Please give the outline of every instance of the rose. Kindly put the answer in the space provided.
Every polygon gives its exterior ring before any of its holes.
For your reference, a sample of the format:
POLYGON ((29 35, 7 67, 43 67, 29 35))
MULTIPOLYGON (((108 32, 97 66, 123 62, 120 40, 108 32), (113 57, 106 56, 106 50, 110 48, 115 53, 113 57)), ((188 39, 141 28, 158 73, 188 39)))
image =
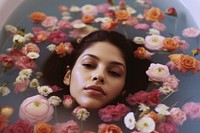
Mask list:
POLYGON ((41 31, 36 32, 33 38, 32 39, 37 43, 41 43, 46 41, 48 37, 49 33, 49 32, 41 30, 41 31))
POLYGON ((56 123, 53 128, 54 129, 54 133, 79 133, 80 131, 80 127, 79 126, 75 121, 71 120, 65 123, 56 123))
POLYGON ((137 50, 134 51, 134 56, 140 59, 150 59, 152 55, 153 55, 155 54, 148 51, 143 47, 138 47, 137 50))
POLYGON ((33 60, 26 56, 23 56, 19 58, 20 59, 15 62, 15 67, 19 69, 25 69, 29 68, 32 69, 36 68, 36 65, 35 60, 33 60))
POLYGON ((183 123, 187 118, 186 117, 186 113, 181 110, 182 109, 178 108, 173 107, 170 111, 170 115, 174 123, 178 125, 182 125, 183 123))
POLYGON ((94 17, 91 15, 85 15, 82 17, 82 21, 87 24, 93 23, 94 21, 94 17))
POLYGON ((30 15, 29 19, 30 18, 32 22, 40 23, 41 22, 44 20, 45 20, 46 16, 46 14, 42 12, 34 12, 30 15))
POLYGON ((8 127, 5 131, 5 133, 32 133, 33 131, 32 126, 24 121, 22 120, 18 120, 16 123, 8 127))
POLYGON ((37 123, 34 127, 34 133, 53 133, 53 127, 52 126, 48 124, 43 122, 41 122, 37 123))
POLYGON ((178 86, 179 82, 179 78, 178 80, 175 75, 170 75, 167 80, 163 82, 164 87, 165 86, 169 86, 171 89, 176 90, 178 86))
POLYGON ((128 11, 124 10, 116 10, 115 13, 117 19, 121 21, 124 21, 129 19, 130 17, 130 13, 128 11))
POLYGON ((32 52, 39 53, 40 51, 40 50, 36 44, 32 43, 29 43, 25 45, 21 50, 22 53, 27 54, 30 52, 32 52))
POLYGON ((24 100, 20 106, 19 111, 19 117, 23 120, 29 122, 31 124, 35 124, 41 121, 46 122, 47 122, 51 119, 54 112, 53 106, 49 104, 47 99, 44 97, 40 95, 34 95, 36 96, 29 97, 24 100))
POLYGON ((150 81, 162 81, 162 82, 167 80, 170 75, 168 67, 165 65, 164 65, 157 63, 151 63, 150 66, 146 72, 147 76, 148 74, 149 80, 150 81))
POLYGON ((144 16, 147 21, 153 21, 154 22, 162 20, 164 17, 164 13, 158 8, 153 7, 148 10, 145 10, 144 16))
POLYGON ((98 133, 122 133, 122 132, 121 128, 114 124, 100 124, 98 127, 98 133))
POLYGON ((117 28, 117 26, 118 22, 114 20, 112 20, 110 21, 101 23, 101 28, 105 30, 113 30, 117 28))
POLYGON ((147 103, 152 106, 156 106, 160 101, 160 97, 159 99, 160 94, 159 90, 155 90, 151 91, 149 94, 148 92, 147 99, 147 103))
POLYGON ((172 69, 175 68, 180 71, 184 73, 188 71, 191 71, 193 73, 197 73, 200 69, 200 61, 199 61, 193 57, 188 55, 180 54, 171 54, 170 56, 169 54, 170 61, 167 63, 172 69))
POLYGON ((145 103, 148 95, 149 94, 145 91, 141 91, 143 90, 140 91, 133 94, 129 94, 127 98, 126 97, 126 101, 131 105, 134 105, 142 103, 145 103))
POLYGON ((62 42, 66 39, 67 39, 67 34, 63 32, 60 30, 56 30, 52 32, 51 32, 49 36, 48 35, 48 40, 52 43, 58 44, 62 42))
POLYGON ((169 51, 174 51, 178 49, 179 48, 179 44, 175 39, 171 38, 165 38, 163 41, 163 49, 169 51))

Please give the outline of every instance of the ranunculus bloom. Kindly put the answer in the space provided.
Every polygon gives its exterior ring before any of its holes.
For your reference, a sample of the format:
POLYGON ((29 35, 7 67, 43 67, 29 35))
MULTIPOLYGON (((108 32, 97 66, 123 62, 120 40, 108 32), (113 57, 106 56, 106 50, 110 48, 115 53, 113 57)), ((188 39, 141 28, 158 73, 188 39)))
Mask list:
POLYGON ((42 12, 33 12, 30 16, 31 21, 34 22, 39 23, 43 21, 44 19, 45 21, 46 15, 46 14, 42 12))
POLYGON ((58 22, 58 18, 57 18, 54 16, 47 16, 43 22, 42 20, 42 26, 47 27, 49 27, 53 26, 58 22))
POLYGON ((183 30, 183 36, 188 37, 194 38, 200 35, 200 31, 197 29, 193 27, 190 27, 183 30))
POLYGON ((27 43, 29 44, 25 44, 23 48, 22 47, 21 52, 25 54, 25 55, 29 53, 29 52, 33 52, 38 53, 40 52, 40 50, 36 44, 32 43, 27 43))
POLYGON ((29 68, 32 69, 36 68, 36 65, 35 60, 33 60, 26 56, 23 56, 19 58, 20 59, 15 62, 15 67, 19 69, 25 69, 29 68))
POLYGON ((87 24, 93 23, 94 21, 94 17, 91 15, 85 15, 82 17, 82 21, 87 24))
POLYGON ((130 108, 129 108, 123 104, 117 104, 119 105, 114 106, 116 105, 109 105, 104 108, 100 109, 99 111, 99 115, 102 121, 103 120, 105 122, 114 121, 118 121, 122 119, 130 110, 130 108))
POLYGON ((174 68, 184 73, 190 71, 193 73, 197 73, 200 69, 200 61, 193 57, 188 55, 180 54, 173 54, 169 55, 170 60, 167 64, 171 69, 175 69, 174 68))
POLYGON ((34 133, 53 133, 53 129, 52 125, 48 124, 44 122, 40 122, 35 125, 34 126, 34 133))
POLYGON ((164 87, 165 86, 169 86, 171 89, 176 90, 178 88, 179 80, 180 79, 177 79, 175 75, 170 75, 167 80, 163 82, 164 87))
POLYGON ((149 27, 149 25, 145 23, 139 23, 135 25, 134 28, 140 30, 147 30, 149 27))
POLYGON ((129 19, 130 17, 130 13, 128 11, 124 10, 116 10, 115 13, 117 19, 121 21, 124 21, 129 19))
POLYGON ((175 39, 171 38, 165 38, 163 41, 163 49, 169 51, 174 51, 178 49, 179 49, 179 44, 175 39))
POLYGON ((19 117, 23 120, 29 122, 31 124, 35 124, 41 121, 46 122, 47 122, 51 119, 54 112, 53 106, 49 104, 48 100, 44 97, 40 95, 34 95, 36 96, 29 97, 24 100, 20 106, 19 111, 19 117))
POLYGON ((84 5, 82 8, 81 6, 81 10, 83 14, 84 15, 89 15, 96 16, 98 13, 98 11, 96 6, 89 4, 84 5))
POLYGON ((164 122, 160 124, 156 127, 156 131, 158 131, 160 133, 178 133, 178 129, 175 124, 168 122, 164 122))
POLYGON ((172 119, 172 120, 175 124, 180 126, 181 125, 185 122, 183 121, 186 121, 187 117, 186 119, 186 113, 184 112, 179 108, 177 108, 173 107, 170 111, 170 116, 172 119))
POLYGON ((127 98, 126 97, 126 101, 131 105, 134 105, 142 103, 145 103, 148 95, 149 94, 145 91, 141 91, 143 90, 140 91, 133 94, 129 94, 127 98))
POLYGON ((145 10, 144 16, 147 21, 153 21, 154 22, 162 20, 164 18, 164 14, 159 8, 153 7, 148 10, 145 10))
POLYGON ((157 21, 152 23, 152 27, 160 31, 165 31, 166 29, 166 25, 160 22, 157 21))
POLYGON ((166 81, 167 79, 170 75, 168 67, 165 65, 163 65, 158 63, 154 64, 156 63, 151 63, 150 66, 146 72, 147 76, 148 74, 149 80, 150 81, 166 81))
POLYGON ((22 120, 18 120, 17 122, 7 128, 4 132, 7 133, 33 133, 33 129, 31 125, 28 123, 22 120))
POLYGON ((162 43, 164 39, 164 37, 159 35, 149 35, 145 37, 145 47, 151 50, 158 50, 162 49, 163 45, 163 43, 162 43))
POLYGON ((114 124, 100 124, 98 127, 98 133, 122 133, 122 131, 120 127, 114 124))
POLYGON ((200 117, 200 103, 191 102, 187 102, 189 103, 184 104, 182 108, 182 109, 187 115, 190 119, 199 119, 200 117))
POLYGON ((56 123, 53 128, 54 132, 55 133, 80 133, 80 127, 79 126, 75 121, 71 120, 65 123, 56 123))

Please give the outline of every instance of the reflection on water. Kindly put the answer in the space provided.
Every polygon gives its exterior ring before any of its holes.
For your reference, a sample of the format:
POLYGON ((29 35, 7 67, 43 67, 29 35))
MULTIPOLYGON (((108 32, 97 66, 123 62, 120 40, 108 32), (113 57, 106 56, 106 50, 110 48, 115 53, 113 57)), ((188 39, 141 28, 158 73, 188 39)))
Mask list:
MULTIPOLYGON (((86 4, 86 0, 85 1, 75 0, 72 1, 68 0, 58 0, 60 1, 52 0, 24 0, 8 19, 6 23, 25 28, 26 32, 31 32, 31 28, 34 24, 29 21, 28 17, 32 12, 37 11, 41 11, 46 13, 47 15, 56 16, 61 19, 61 14, 57 11, 58 5, 64 4, 70 7, 72 5, 82 6, 82 5, 86 4)), ((192 21, 192 19, 188 17, 188 15, 184 8, 178 1, 170 0, 164 0, 160 1, 154 0, 154 4, 164 10, 169 7, 176 7, 178 14, 178 20, 174 17, 170 16, 166 16, 166 18, 164 21, 168 28, 169 29, 161 34, 164 36, 169 36, 169 32, 170 33, 182 36, 182 29, 183 29, 189 26, 187 23, 189 20, 192 21)), ((200 74, 196 74, 194 75, 190 73, 183 74, 179 72, 171 72, 175 74, 180 81, 179 88, 181 89, 176 94, 171 96, 166 102, 171 105, 177 101, 179 102, 178 105, 179 106, 183 105, 186 101, 184 100, 191 97, 199 93, 200 95, 199 85, 200 87, 199 77, 200 79, 200 74)), ((18 119, 17 114, 18 116, 18 108, 23 100, 27 97, 32 95, 37 94, 36 90, 30 89, 22 93, 16 94, 13 92, 7 96, 4 97, 0 96, 0 106, 8 105, 12 106, 16 109, 11 121, 12 123, 18 119)), ((0 53, 6 53, 6 48, 12 47, 12 41, 9 37, 5 30, 1 30, 0 39, 1 40, 0 47, 0 53)), ((199 121, 186 121, 180 129, 180 133, 186 133, 190 132, 194 133, 200 130, 198 126, 199 121)), ((0 80, 0 84, 5 80, 12 83, 15 79, 19 72, 12 69, 5 75, 1 75, 0 80)), ((186 55, 187 54, 191 55, 191 50, 194 48, 199 47, 199 41, 200 40, 196 39, 184 38, 190 45, 189 49, 184 51, 186 55)), ((165 63, 169 60, 166 55, 157 55, 153 57, 153 61, 160 63, 165 63)), ((138 36, 146 34, 144 31, 139 32, 129 28, 126 28, 126 32, 131 38, 136 35, 138 36)), ((41 52, 41 58, 37 62, 40 66, 44 61, 45 57, 49 55, 49 52, 41 52)), ((68 119, 72 119, 72 116, 65 114, 66 110, 62 110, 63 114, 58 116, 58 118, 63 120, 68 119)), ((87 3, 95 4, 100 4, 103 2, 99 0, 93 1, 95 0, 87 0, 87 3)), ((46 49, 47 44, 41 44, 39 49, 46 49)), ((193 98, 188 100, 196 101, 200 101, 199 96, 193 98)), ((132 6, 134 2, 126 1, 132 6)), ((137 11, 141 11, 144 9, 136 8, 137 11)), ((119 29, 120 33, 123 30, 119 29)), ((10 83, 10 89, 12 86, 10 83)), ((72 16, 75 17, 80 17, 78 16, 72 16)), ((37 69, 40 70, 40 68, 37 69)))

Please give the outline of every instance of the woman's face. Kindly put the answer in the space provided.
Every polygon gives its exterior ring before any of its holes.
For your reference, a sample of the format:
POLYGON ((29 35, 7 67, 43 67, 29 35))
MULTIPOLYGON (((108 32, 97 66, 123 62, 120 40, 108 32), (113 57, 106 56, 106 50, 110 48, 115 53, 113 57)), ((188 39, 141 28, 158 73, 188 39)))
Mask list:
POLYGON ((123 89, 125 84, 126 70, 125 60, 123 59, 121 51, 118 48, 111 44, 107 42, 96 42, 87 49, 80 55, 75 64, 73 69, 72 70, 70 80, 70 92, 72 96, 76 101, 78 104, 84 107, 92 109, 100 108, 113 100, 118 96, 120 95, 123 89))

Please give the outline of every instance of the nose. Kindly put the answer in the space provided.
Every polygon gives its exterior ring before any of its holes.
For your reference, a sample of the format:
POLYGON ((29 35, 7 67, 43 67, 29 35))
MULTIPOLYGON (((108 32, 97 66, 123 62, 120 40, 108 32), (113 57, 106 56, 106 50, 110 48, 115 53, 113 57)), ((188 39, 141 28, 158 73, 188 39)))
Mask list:
POLYGON ((92 80, 92 81, 96 82, 97 84, 98 82, 103 84, 104 82, 105 84, 105 78, 103 70, 97 70, 93 73, 92 80))

